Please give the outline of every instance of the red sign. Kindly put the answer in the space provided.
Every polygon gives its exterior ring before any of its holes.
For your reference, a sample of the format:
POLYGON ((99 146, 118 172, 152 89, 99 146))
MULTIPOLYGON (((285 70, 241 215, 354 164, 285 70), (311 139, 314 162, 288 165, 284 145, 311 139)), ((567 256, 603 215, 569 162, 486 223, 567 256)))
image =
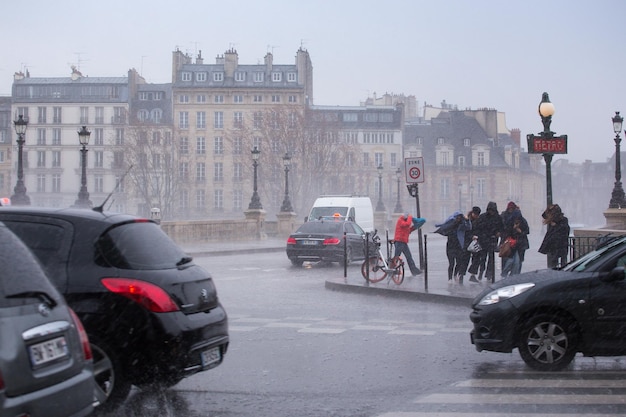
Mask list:
POLYGON ((529 148, 528 153, 542 153, 563 154, 567 154, 567 135, 550 138, 540 137, 542 136, 527 135, 528 145, 529 148))

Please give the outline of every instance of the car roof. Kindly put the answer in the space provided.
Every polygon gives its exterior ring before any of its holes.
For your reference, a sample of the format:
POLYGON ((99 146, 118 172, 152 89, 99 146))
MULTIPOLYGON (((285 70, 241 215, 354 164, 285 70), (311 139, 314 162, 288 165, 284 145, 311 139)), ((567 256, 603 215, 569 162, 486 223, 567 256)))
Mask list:
POLYGON ((2 206, 0 209, 0 215, 5 214, 10 214, 25 215, 47 217, 62 219, 70 221, 75 220, 95 221, 105 223, 109 225, 140 219, 139 217, 127 214, 106 211, 102 212, 93 209, 75 208, 70 207, 66 208, 43 207, 25 206, 2 206))

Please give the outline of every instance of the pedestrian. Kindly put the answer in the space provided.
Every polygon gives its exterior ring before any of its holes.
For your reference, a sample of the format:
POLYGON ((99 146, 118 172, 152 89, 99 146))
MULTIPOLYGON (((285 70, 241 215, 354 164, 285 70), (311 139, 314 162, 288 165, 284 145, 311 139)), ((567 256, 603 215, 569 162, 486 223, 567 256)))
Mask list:
POLYGON ((487 205, 485 212, 482 213, 476 221, 473 228, 473 232, 477 239, 482 249, 479 253, 480 257, 476 263, 473 262, 468 271, 471 275, 469 281, 476 282, 482 279, 482 276, 476 281, 476 275, 481 267, 486 272, 486 277, 495 279, 495 259, 494 252, 497 246, 497 241, 503 230, 503 224, 495 202, 491 201, 487 205))
MULTIPOLYGON (((471 224, 471 229, 465 232, 465 239, 463 247, 464 251, 463 250, 461 269, 466 273, 471 262, 478 262, 480 255, 479 253, 481 249, 474 235, 473 230, 475 223, 481 212, 480 207, 474 206, 467 216, 471 224), (469 248, 473 241, 476 248, 470 251, 469 248)), ((477 282, 476 277, 472 280, 470 276, 470 282, 477 282)), ((480 272, 480 277, 484 271, 484 267, 480 272)))
POLYGON ((435 232, 444 236, 447 236, 446 253, 448 260, 448 279, 449 283, 453 283, 453 276, 462 285, 465 272, 463 268, 463 257, 466 231, 471 229, 471 221, 459 211, 456 211, 442 223, 434 225, 438 228, 435 232))
POLYGON ((501 215, 503 222, 503 227, 502 242, 509 238, 516 242, 513 246, 509 257, 502 257, 503 262, 502 266, 501 277, 504 278, 510 275, 515 275, 521 273, 521 269, 524 258, 525 251, 529 248, 528 236, 529 228, 527 220, 522 216, 521 209, 513 201, 509 201, 506 211, 501 215))
POLYGON ((569 235, 570 229, 568 220, 558 204, 550 204, 542 214, 543 220, 543 224, 547 225, 547 230, 538 252, 547 255, 547 267, 551 269, 563 267, 567 262, 568 246, 569 235))
POLYGON ((413 218, 409 213, 405 213, 399 217, 396 223, 394 238, 395 252, 394 256, 399 256, 404 254, 412 276, 416 276, 421 274, 421 270, 416 266, 414 261, 408 244, 410 233, 420 227, 425 223, 425 220, 417 217, 414 223, 413 218))

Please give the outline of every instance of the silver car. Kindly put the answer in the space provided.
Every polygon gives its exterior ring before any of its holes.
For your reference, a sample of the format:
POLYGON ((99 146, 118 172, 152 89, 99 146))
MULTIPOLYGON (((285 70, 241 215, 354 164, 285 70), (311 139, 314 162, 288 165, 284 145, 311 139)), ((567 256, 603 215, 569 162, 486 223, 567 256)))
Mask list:
POLYGON ((92 356, 87 335, 80 321, 48 279, 38 262, 27 248, 4 224, 0 224, 0 416, 44 416, 49 417, 86 416, 93 410, 95 384, 93 379, 92 356))

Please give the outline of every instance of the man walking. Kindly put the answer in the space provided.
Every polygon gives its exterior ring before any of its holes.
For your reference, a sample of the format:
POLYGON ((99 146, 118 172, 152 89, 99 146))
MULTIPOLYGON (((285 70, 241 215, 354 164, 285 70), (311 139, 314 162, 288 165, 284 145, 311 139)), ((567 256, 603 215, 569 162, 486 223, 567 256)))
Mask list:
POLYGON ((412 231, 416 229, 413 221, 413 217, 407 213, 405 213, 399 217, 396 224, 394 236, 395 248, 395 256, 399 256, 404 253, 404 255, 413 277, 414 276, 421 274, 421 270, 415 265, 409 246, 408 247, 409 236, 412 231))

